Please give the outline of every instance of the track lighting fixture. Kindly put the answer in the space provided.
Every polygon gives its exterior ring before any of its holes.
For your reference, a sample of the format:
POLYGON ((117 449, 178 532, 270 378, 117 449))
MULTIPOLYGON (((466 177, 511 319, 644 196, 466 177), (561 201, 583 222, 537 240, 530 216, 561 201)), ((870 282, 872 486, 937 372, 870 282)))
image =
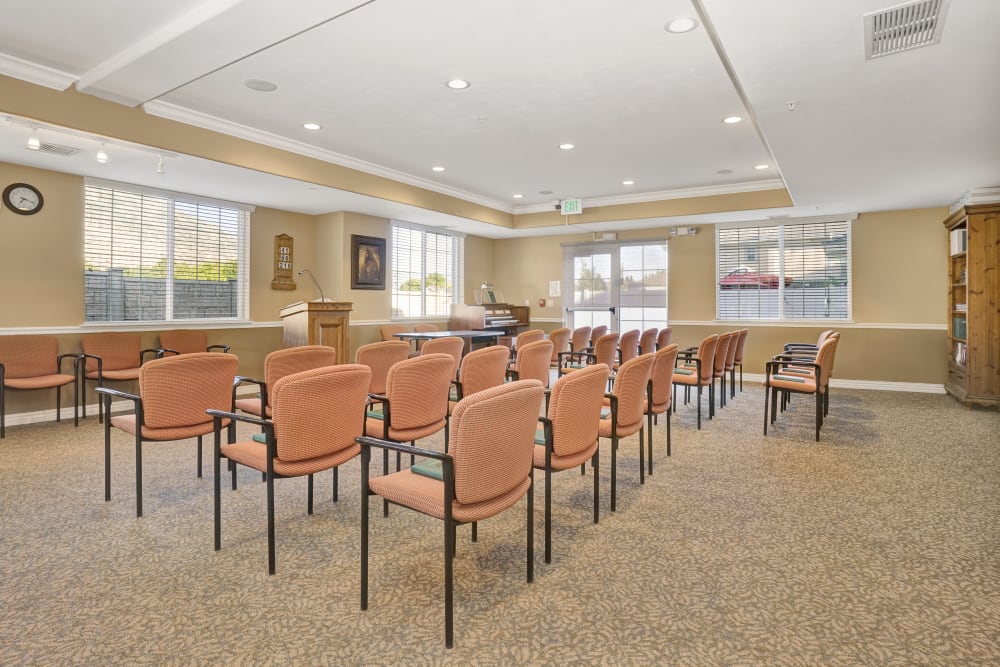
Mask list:
POLYGON ((37 131, 33 126, 32 131, 32 135, 27 141, 27 148, 31 150, 40 150, 41 146, 40 140, 37 136, 37 131))
POLYGON ((105 150, 105 146, 103 142, 102 142, 99 150, 96 155, 96 159, 98 163, 103 164, 107 163, 108 159, 108 155, 105 150))
POLYGON ((165 174, 165 169, 163 155, 159 154, 155 170, 156 174, 165 174))

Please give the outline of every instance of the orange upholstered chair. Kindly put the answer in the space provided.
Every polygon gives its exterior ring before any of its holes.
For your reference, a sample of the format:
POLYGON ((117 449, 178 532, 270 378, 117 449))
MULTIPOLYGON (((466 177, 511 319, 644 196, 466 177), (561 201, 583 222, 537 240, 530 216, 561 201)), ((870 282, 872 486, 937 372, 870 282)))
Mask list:
POLYGON ((749 330, 746 328, 739 330, 739 336, 737 340, 733 365, 733 369, 731 375, 731 383, 735 388, 735 367, 739 366, 740 372, 740 390, 742 393, 743 377, 743 364, 745 344, 748 337, 749 330))
MULTIPOLYGON (((439 331, 440 329, 437 325, 429 323, 418 323, 413 326, 413 331, 416 333, 421 333, 439 331)), ((415 343, 416 352, 419 353, 426 341, 422 340, 416 340, 415 343)))
POLYGON ((513 367, 508 369, 507 374, 513 380, 535 379, 543 383, 545 387, 549 387, 550 375, 550 363, 552 355, 553 345, 551 341, 542 339, 523 346, 514 363, 513 367))
POLYGON ((105 447, 105 501, 111 498, 110 464, 111 458, 111 426, 118 428, 135 436, 136 470, 136 516, 142 516, 142 441, 174 441, 197 437, 198 451, 197 477, 201 477, 202 463, 202 437, 213 430, 213 419, 205 410, 229 410, 231 402, 231 393, 238 366, 238 357, 229 354, 203 352, 166 357, 148 362, 139 369, 139 394, 135 395, 105 387, 97 387, 109 417, 104 423, 105 447), (135 409, 134 414, 109 416, 112 396, 134 401, 135 409))
POLYGON ((606 325, 599 325, 591 330, 590 338, 590 342, 589 346, 592 347, 596 346, 596 342, 603 336, 607 334, 609 327, 606 325))
POLYGON ((656 349, 662 349, 666 347, 670 344, 672 331, 672 327, 666 327, 658 331, 656 342, 656 349))
POLYGON ((572 332, 570 343, 571 352, 578 353, 585 352, 590 344, 591 327, 588 326, 576 327, 572 332))
POLYGON ((531 329, 518 334, 514 341, 514 344, 510 351, 510 357, 512 361, 515 360, 518 350, 524 346, 530 343, 545 339, 545 334, 543 330, 539 329, 531 329))
POLYGON ((828 410, 829 381, 832 371, 839 335, 834 334, 826 337, 812 360, 795 359, 793 367, 789 368, 789 359, 776 359, 766 362, 764 421, 764 435, 767 435, 768 419, 768 399, 771 405, 770 423, 774 425, 777 414, 777 399, 779 392, 784 395, 791 393, 812 394, 816 396, 815 419, 815 440, 819 441, 820 430, 828 410))
POLYGON ((551 562, 551 495, 552 473, 574 468, 591 460, 594 474, 593 505, 593 522, 599 523, 599 425, 604 395, 609 370, 605 364, 594 364, 558 379, 552 390, 546 416, 539 419, 543 424, 543 438, 536 437, 533 466, 545 472, 545 563, 551 562))
MULTIPOLYGON (((145 353, 157 353, 155 349, 141 349, 141 340, 139 334, 123 332, 104 332, 100 333, 86 334, 81 337, 83 352, 81 359, 84 365, 81 376, 81 404, 82 416, 86 419, 86 380, 96 381, 97 388, 103 386, 106 381, 133 381, 138 379, 140 367, 145 353)), ((103 421, 103 409, 105 402, 98 397, 99 420, 103 421)))
POLYGON ((454 336, 445 336, 447 337, 437 338, 427 341, 421 350, 421 354, 447 354, 451 356, 453 360, 453 366, 451 374, 451 380, 457 379, 457 373, 460 366, 465 348, 465 343, 462 338, 454 336))
POLYGON ((367 392, 378 394, 384 393, 386 389, 386 380, 389 369, 396 363, 409 358, 410 346, 406 342, 399 340, 375 342, 361 346, 356 350, 355 363, 364 365, 370 368, 372 372, 371 384, 367 392))
POLYGON ((735 359, 737 350, 743 329, 731 332, 731 337, 727 352, 725 363, 725 369, 723 379, 723 384, 727 375, 729 378, 729 398, 735 398, 735 359))
POLYGON ((333 468, 333 499, 336 503, 337 467, 358 456, 360 449, 355 440, 363 433, 368 388, 371 381, 371 369, 360 364, 342 364, 308 370, 283 376, 271 386, 273 420, 213 411, 215 422, 214 492, 215 508, 215 550, 221 550, 221 459, 225 458, 237 464, 248 466, 265 474, 267 490, 268 574, 275 574, 274 479, 279 478, 308 476, 307 513, 313 514, 313 475, 333 468), (254 440, 221 445, 220 431, 225 419, 235 419, 260 425, 264 428, 265 443, 254 440))
POLYGON ((642 436, 645 399, 654 360, 652 355, 640 355, 624 363, 618 371, 611 394, 604 400, 610 409, 606 417, 601 418, 599 424, 600 437, 611 439, 611 511, 616 511, 616 494, 617 450, 620 439, 639 432, 640 483, 644 483, 644 440, 642 436))
POLYGON ((561 363, 561 355, 569 350, 569 344, 571 332, 569 328, 563 327, 554 330, 549 333, 548 338, 553 344, 553 355, 550 364, 551 367, 558 367, 561 363))
POLYGON ((270 404, 271 406, 270 390, 277 381, 285 376, 303 371, 337 364, 337 354, 333 347, 318 345, 307 345, 277 350, 268 354, 264 362, 264 380, 239 375, 236 380, 237 384, 257 384, 259 388, 259 396, 253 398, 235 399, 236 386, 233 387, 233 412, 237 410, 264 418, 271 416, 270 404))
POLYGON ((648 472, 651 476, 653 472, 653 417, 665 413, 667 454, 671 456, 671 429, 670 422, 671 414, 672 380, 678 354, 678 347, 675 343, 653 353, 654 362, 651 371, 648 393, 645 401, 644 410, 647 417, 648 461, 648 472))
POLYGON ((621 334, 618 346, 618 354, 613 370, 616 371, 622 365, 638 355, 640 335, 638 330, 632 329, 621 334))
POLYGON ((78 359, 78 354, 58 354, 58 339, 53 336, 37 335, 9 335, 0 337, 0 438, 5 437, 5 415, 6 409, 5 396, 7 389, 20 390, 31 390, 56 388, 56 419, 61 422, 61 387, 72 383, 74 388, 74 426, 78 425, 79 381, 75 366, 73 374, 62 373, 62 361, 67 358, 78 359))
POLYGON ((710 417, 712 413, 714 361, 719 335, 711 334, 701 341, 696 352, 683 352, 678 354, 678 366, 674 369, 673 382, 675 387, 684 386, 687 397, 691 387, 697 387, 697 428, 701 429, 701 402, 703 387, 709 387, 709 399, 710 417))
POLYGON ((409 326, 401 325, 389 324, 380 326, 380 336, 382 341, 396 340, 400 340, 394 336, 396 334, 410 331, 409 326))
POLYGON ((658 333, 658 328, 650 328, 643 331, 639 339, 638 345, 640 354, 653 354, 656 350, 656 344, 658 333))
POLYGON ((720 409, 726 405, 726 385, 727 363, 729 356, 730 344, 738 341, 738 332, 734 331, 724 333, 719 335, 717 346, 713 363, 713 384, 715 379, 719 380, 719 396, 718 401, 720 409))
MULTIPOLYGON (((445 646, 451 648, 454 644, 453 617, 453 561, 455 557, 455 527, 460 524, 483 521, 513 506, 527 494, 527 582, 533 581, 533 457, 535 430, 543 393, 542 383, 532 380, 522 380, 471 394, 457 404, 452 419, 452 440, 450 453, 441 453, 368 437, 358 439, 362 446, 361 525, 361 609, 368 607, 369 533, 369 494, 374 493, 394 503, 442 520, 444 525, 445 646), (369 478, 371 447, 397 451, 428 458, 410 469, 379 477, 369 478)), ((390 567, 397 567, 394 558, 390 555, 390 567)))
POLYGON ((479 348, 465 355, 462 359, 457 380, 453 382, 455 390, 451 403, 456 403, 466 396, 505 383, 508 354, 508 348, 497 345, 479 348))
POLYGON ((159 336, 160 345, 159 356, 163 356, 167 354, 186 354, 200 352, 220 351, 226 353, 230 351, 230 346, 222 344, 208 345, 206 332, 197 330, 171 330, 161 332, 159 336))
POLYGON ((571 353, 564 355, 565 364, 559 368, 558 373, 561 376, 567 373, 573 372, 592 364, 604 364, 610 368, 613 366, 618 348, 619 340, 617 331, 606 334, 596 341, 592 352, 586 352, 581 354, 571 353))

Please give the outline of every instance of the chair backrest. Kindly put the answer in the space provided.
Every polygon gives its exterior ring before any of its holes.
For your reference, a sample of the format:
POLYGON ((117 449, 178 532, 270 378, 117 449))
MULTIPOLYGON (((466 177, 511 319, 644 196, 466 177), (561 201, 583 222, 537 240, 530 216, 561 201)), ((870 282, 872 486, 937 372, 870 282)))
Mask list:
POLYGON ((619 428, 627 428, 641 421, 644 414, 644 409, 647 385, 650 378, 654 361, 653 355, 640 355, 628 361, 620 367, 616 375, 612 393, 618 397, 618 403, 617 424, 619 428))
POLYGON ((58 373, 58 339, 53 336, 28 334, 24 335, 18 335, 0 336, 0 364, 5 365, 5 378, 28 378, 54 374, 58 373))
POLYGON ((559 456, 564 456, 585 450, 598 440, 600 414, 605 390, 610 369, 606 364, 595 364, 561 377, 553 387, 548 408, 547 416, 552 421, 553 437, 553 452, 559 456))
POLYGON ((699 384, 709 384, 713 381, 714 373, 714 360, 719 338, 719 334, 710 334, 701 341, 698 348, 697 357, 701 362, 701 371, 699 377, 699 384))
POLYGON ((742 365, 745 344, 747 339, 749 330, 746 328, 740 330, 736 345, 736 351, 733 363, 742 365))
POLYGON ((159 338, 160 342, 160 347, 170 349, 182 354, 186 354, 200 352, 206 352, 208 347, 207 336, 206 332, 195 330, 171 330, 160 332, 159 338))
POLYGON ((596 346, 597 341, 603 336, 607 334, 609 327, 606 325, 600 325, 591 329, 590 340, 590 344, 592 347, 596 346))
POLYGON ((444 426, 448 411, 448 398, 451 381, 454 377, 454 359, 448 354, 426 353, 398 362, 390 368, 386 382, 386 394, 390 400, 391 424, 394 430, 410 430, 444 426))
POLYGON ((819 335, 816 344, 817 348, 822 345, 829 336, 834 333, 834 330, 823 330, 819 335))
POLYGON ((558 355, 563 352, 567 352, 568 348, 571 331, 566 327, 561 327, 550 332, 548 338, 553 344, 553 350, 551 362, 554 363, 558 362, 558 355))
MULTIPOLYGON (((102 332, 100 333, 84 334, 81 338, 82 346, 84 353, 98 356, 102 358, 102 371, 132 369, 141 366, 141 340, 139 334, 126 332, 102 332)), ((88 357, 86 361, 86 372, 93 372, 97 370, 97 361, 88 357)))
POLYGON ((576 352, 580 352, 586 349, 589 345, 590 339, 591 327, 587 326, 583 326, 573 330, 571 340, 571 351, 576 352))
POLYGON ((634 329, 622 333, 620 339, 618 347, 620 352, 618 361, 620 365, 638 356, 638 349, 640 334, 638 330, 634 329))
POLYGON ((353 447, 359 449, 354 439, 363 434, 367 393, 372 371, 366 366, 358 364, 342 364, 311 369, 285 376, 276 382, 273 392, 273 411, 278 459, 285 462, 302 461, 336 453, 353 447))
POLYGON ((731 333, 730 341, 728 345, 726 359, 724 365, 726 371, 730 371, 735 368, 735 358, 742 330, 736 330, 731 333))
POLYGON ((394 334, 408 332, 410 327, 403 325, 388 324, 380 326, 380 336, 382 341, 393 340, 398 340, 394 334))
POLYGON ((657 349, 662 349, 670 345, 672 331, 672 327, 669 326, 659 330, 656 342, 657 349))
POLYGON ((462 384, 462 392, 464 396, 503 384, 506 376, 507 363, 509 359, 509 349, 503 346, 495 345, 474 350, 463 357, 460 365, 459 378, 462 384))
POLYGON ((267 405, 272 405, 271 396, 275 383, 285 376, 303 371, 337 364, 337 357, 335 349, 328 346, 313 345, 293 347, 275 351, 268 354, 264 362, 264 378, 267 389, 267 405))
POLYGON ((671 398, 673 373, 679 349, 678 344, 671 344, 666 347, 656 351, 653 355, 654 362, 651 371, 650 379, 651 385, 651 399, 649 408, 652 413, 662 413, 671 407, 671 398))
POLYGON ((614 365, 616 352, 618 351, 619 340, 617 332, 611 332, 603 336, 595 342, 594 348, 595 364, 605 364, 610 368, 614 365))
POLYGON ((200 352, 166 357, 150 361, 141 366, 139 373, 139 392, 142 402, 144 424, 151 428, 170 428, 208 424, 213 418, 205 412, 209 409, 227 411, 231 409, 233 384, 238 368, 238 359, 235 355, 215 352, 200 352))
POLYGON ((418 323, 413 326, 413 332, 427 332, 438 331, 440 330, 438 326, 434 324, 426 323, 418 323))
POLYGON ((455 500, 462 505, 481 503, 508 495, 522 487, 527 490, 532 469, 536 428, 543 395, 542 383, 534 380, 523 380, 499 386, 468 396, 458 403, 451 418, 450 453, 454 461, 455 483, 455 500))
POLYGON ((820 346, 815 359, 815 363, 819 366, 820 370, 817 379, 817 391, 824 391, 832 373, 833 366, 837 345, 839 341, 839 335, 832 335, 827 337, 820 346))
POLYGON ((368 391, 375 394, 384 394, 386 387, 386 379, 389 369, 396 363, 408 358, 410 350, 409 344, 400 340, 380 341, 360 346, 356 351, 355 363, 367 366, 371 371, 371 381, 368 391))
POLYGON ((533 329, 522 332, 516 337, 514 349, 518 351, 523 347, 531 343, 545 339, 545 334, 543 330, 539 329, 533 329))
POLYGON ((658 328, 650 328, 643 331, 640 337, 638 346, 639 346, 639 354, 653 354, 656 350, 656 343, 658 332, 658 328))
POLYGON ((519 380, 528 379, 535 379, 542 382, 544 386, 549 387, 550 368, 553 346, 552 341, 543 339, 526 344, 522 347, 519 347, 514 369, 519 380))
POLYGON ((453 367, 451 373, 451 379, 455 379, 460 366, 465 346, 464 339, 454 336, 447 336, 429 340, 421 347, 421 354, 447 354, 451 356, 453 360, 453 367))
POLYGON ((733 338, 736 332, 726 332, 719 335, 716 349, 713 361, 713 377, 720 377, 725 371, 730 342, 733 338))

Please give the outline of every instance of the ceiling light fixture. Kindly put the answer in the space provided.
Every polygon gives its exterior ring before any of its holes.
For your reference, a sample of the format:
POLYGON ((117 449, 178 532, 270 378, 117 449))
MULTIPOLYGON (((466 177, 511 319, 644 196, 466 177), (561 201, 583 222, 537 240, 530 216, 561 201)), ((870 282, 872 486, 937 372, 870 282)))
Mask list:
POLYGON ((770 165, 766 164, 757 164, 759 165, 755 165, 754 169, 757 170, 765 170, 770 168, 770 165))
POLYGON ((633 180, 625 180, 621 182, 624 185, 631 186, 629 185, 634 185, 635 181, 633 180))
POLYGON ((440 172, 446 171, 444 170, 446 169, 442 166, 433 166, 431 171, 440 172))
POLYGON ((721 169, 716 172, 716 173, 722 175, 727 175, 732 174, 735 172, 731 169, 721 169))
POLYGON ((667 24, 665 28, 668 32, 677 34, 691 31, 698 26, 697 20, 689 17, 678 17, 667 24))
POLYGON ((563 150, 571 150, 576 147, 575 146, 574 144, 570 143, 563 143, 559 145, 559 148, 563 150))
POLYGON ((456 90, 461 90, 469 88, 472 84, 468 81, 463 79, 456 79, 458 78, 446 81, 445 84, 448 88, 456 90))
POLYGON ((28 138, 27 143, 27 148, 31 150, 40 150, 41 145, 40 141, 37 136, 37 130, 34 128, 32 128, 32 136, 28 138))
POLYGON ((303 123, 303 128, 307 130, 313 131, 320 130, 322 126, 320 124, 312 122, 303 123))
POLYGON ((155 173, 160 174, 165 174, 165 169, 163 156, 161 153, 158 158, 157 164, 155 169, 155 173))
POLYGON ((519 199, 523 198, 523 195, 521 194, 513 194, 513 198, 515 199, 519 199))
POLYGON ((96 161, 101 164, 104 164, 108 162, 108 155, 105 150, 105 146, 103 142, 102 142, 99 150, 96 154, 96 161))
POLYGON ((252 90, 260 92, 274 92, 277 88, 276 84, 269 81, 258 79, 248 79, 243 83, 246 87, 252 90))
POLYGON ((733 115, 735 116, 730 116, 723 119, 723 122, 727 124, 735 124, 740 122, 743 120, 742 117, 733 115))

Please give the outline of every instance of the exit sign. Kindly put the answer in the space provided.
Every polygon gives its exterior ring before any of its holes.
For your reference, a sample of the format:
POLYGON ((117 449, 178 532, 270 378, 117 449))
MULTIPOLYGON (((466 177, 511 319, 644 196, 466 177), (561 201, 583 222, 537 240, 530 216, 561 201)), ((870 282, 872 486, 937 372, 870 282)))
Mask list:
POLYGON ((565 199, 560 202, 560 210, 563 215, 582 214, 582 199, 565 199))

